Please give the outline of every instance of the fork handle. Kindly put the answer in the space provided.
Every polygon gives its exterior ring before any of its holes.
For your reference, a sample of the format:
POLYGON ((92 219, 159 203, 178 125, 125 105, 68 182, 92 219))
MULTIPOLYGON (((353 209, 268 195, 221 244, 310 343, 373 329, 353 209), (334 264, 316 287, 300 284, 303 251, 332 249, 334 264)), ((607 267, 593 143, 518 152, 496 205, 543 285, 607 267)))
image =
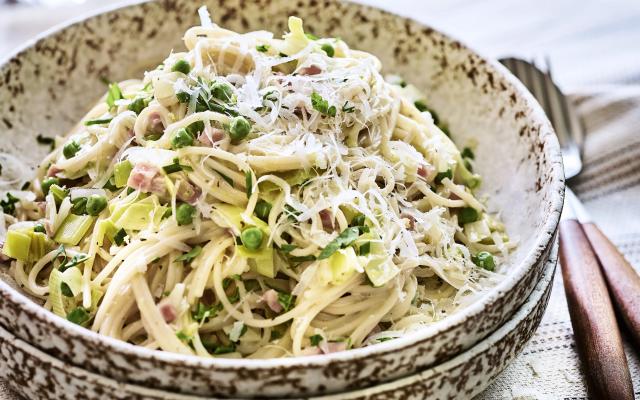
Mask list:
POLYGON ((590 398, 601 399, 632 400, 634 397, 630 374, 622 345, 621 338, 613 308, 600 267, 581 225, 577 220, 569 219, 560 222, 560 256, 563 278, 571 320, 578 351, 584 367, 590 398))
POLYGON ((633 268, 616 247, 602 232, 594 223, 584 223, 583 229, 600 263, 602 271, 606 279, 610 294, 635 343, 636 350, 640 350, 640 277, 633 268))

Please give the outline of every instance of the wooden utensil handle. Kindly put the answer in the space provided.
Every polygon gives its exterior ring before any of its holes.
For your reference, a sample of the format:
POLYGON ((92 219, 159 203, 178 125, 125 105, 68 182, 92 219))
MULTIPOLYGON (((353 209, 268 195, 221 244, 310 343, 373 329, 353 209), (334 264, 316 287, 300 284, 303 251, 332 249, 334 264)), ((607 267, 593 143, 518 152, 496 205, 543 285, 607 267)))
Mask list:
POLYGON ((579 222, 572 220, 565 220, 560 222, 560 257, 564 283, 575 339, 583 365, 590 396, 595 399, 607 399, 632 400, 634 396, 630 375, 612 304, 608 294, 607 288, 596 257, 579 222))
POLYGON ((610 294, 616 306, 635 342, 636 349, 640 349, 640 277, 633 268, 616 247, 601 231, 595 224, 591 223, 581 225, 599 261, 607 283, 610 294))

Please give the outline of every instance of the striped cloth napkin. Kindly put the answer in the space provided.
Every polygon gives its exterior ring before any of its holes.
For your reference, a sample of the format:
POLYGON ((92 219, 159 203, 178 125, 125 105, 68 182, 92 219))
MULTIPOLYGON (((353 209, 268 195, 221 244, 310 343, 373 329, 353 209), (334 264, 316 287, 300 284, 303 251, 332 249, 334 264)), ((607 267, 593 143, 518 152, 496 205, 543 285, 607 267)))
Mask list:
MULTIPOLYGON (((640 85, 623 86, 604 86, 573 94, 572 99, 584 123, 586 130, 583 146, 583 171, 568 183, 584 203, 594 220, 608 237, 614 242, 636 269, 640 270, 640 148, 640 85)), ((574 340, 560 270, 558 266, 548 307, 540 326, 524 350, 484 393, 478 396, 476 400, 517 399, 521 400, 574 399, 587 399, 587 391, 574 340)), ((623 331, 626 352, 636 395, 640 395, 640 362, 623 331)))

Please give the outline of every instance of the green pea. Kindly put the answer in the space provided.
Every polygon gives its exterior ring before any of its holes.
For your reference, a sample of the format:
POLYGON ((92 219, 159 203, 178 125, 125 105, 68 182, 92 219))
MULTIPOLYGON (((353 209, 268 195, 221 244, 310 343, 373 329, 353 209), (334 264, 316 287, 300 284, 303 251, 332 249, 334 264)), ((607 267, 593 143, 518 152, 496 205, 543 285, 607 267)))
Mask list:
POLYGON ((254 227, 250 227, 243 230, 241 234, 241 240, 243 244, 247 249, 252 250, 257 250, 260 246, 263 239, 263 235, 262 231, 258 228, 254 227))
POLYGON ((94 216, 98 215, 105 209, 107 205, 107 201, 106 197, 101 195, 93 194, 87 200, 86 207, 86 211, 89 215, 94 216))
POLYGON ((176 149, 191 146, 194 141, 194 137, 186 129, 182 128, 175 133, 171 140, 172 148, 176 149))
POLYGON ((178 225, 186 225, 191 224, 193 220, 193 216, 196 211, 194 207, 188 204, 184 203, 178 206, 176 210, 176 218, 178 225))
POLYGON ((329 57, 333 57, 335 53, 334 47, 329 44, 323 44, 321 47, 321 48, 329 57))
POLYGON ((189 73, 191 69, 190 64, 185 60, 178 60, 173 66, 171 70, 174 72, 181 72, 185 74, 189 73))
POLYGON ((74 157, 76 153, 80 150, 80 145, 74 141, 72 141, 64 146, 63 149, 63 154, 66 159, 68 159, 74 157))
POLYGON ((462 225, 473 222, 477 221, 479 218, 479 214, 476 209, 470 207, 466 207, 466 208, 461 209, 458 216, 458 221, 460 225, 462 225))
POLYGON ((39 223, 34 226, 34 232, 39 233, 46 233, 46 230, 43 224, 39 223))
POLYGON ((232 140, 238 141, 243 139, 247 136, 251 129, 251 125, 247 119, 241 116, 233 118, 229 126, 229 133, 232 140))
POLYGON ((479 267, 489 271, 494 271, 495 267, 495 263, 492 254, 485 251, 481 251, 472 257, 472 261, 479 267))
POLYGON ((233 89, 229 84, 220 82, 215 82, 211 87, 211 92, 213 97, 227 103, 231 102, 233 97, 233 89))
POLYGON ((364 226, 365 224, 365 215, 360 213, 353 217, 353 218, 350 224, 352 226, 364 226))
POLYGON ((43 180, 41 184, 42 191, 45 196, 49 193, 49 190, 52 185, 59 185, 60 183, 59 179, 55 178, 50 178, 43 180))
POLYGON ((268 202, 264 200, 260 199, 256 204, 254 212, 258 218, 264 221, 267 221, 272 207, 272 205, 268 202))

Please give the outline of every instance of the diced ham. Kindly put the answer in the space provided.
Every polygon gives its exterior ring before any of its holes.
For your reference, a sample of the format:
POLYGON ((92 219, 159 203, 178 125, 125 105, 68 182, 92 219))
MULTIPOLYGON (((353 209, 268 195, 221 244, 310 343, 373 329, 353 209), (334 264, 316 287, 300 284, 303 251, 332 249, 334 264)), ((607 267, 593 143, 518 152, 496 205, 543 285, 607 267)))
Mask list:
POLYGON ((62 172, 63 170, 54 165, 51 165, 48 170, 47 172, 47 176, 50 177, 56 177, 58 173, 62 172))
POLYGON ((149 128, 148 130, 152 133, 159 134, 163 133, 165 128, 163 123, 162 118, 159 113, 151 113, 149 116, 148 124, 149 128))
POLYGON ((146 193, 154 193, 162 195, 166 192, 166 187, 162 175, 157 167, 151 164, 142 162, 143 163, 137 163, 131 172, 127 184, 131 188, 139 190, 146 193))
POLYGON ((320 343, 318 347, 319 347, 323 354, 336 353, 334 352, 345 351, 347 348, 347 343, 345 342, 328 342, 325 340, 320 343))
POLYGON ((401 218, 405 219, 407 221, 406 224, 408 229, 410 230, 414 230, 416 221, 414 216, 406 213, 402 213, 404 214, 401 214, 401 218))
POLYGON ((38 208, 40 212, 44 213, 46 212, 46 208, 47 204, 45 201, 40 201, 36 203, 38 208))
POLYGON ((162 303, 158 305, 159 310, 165 322, 169 323, 173 322, 176 318, 177 316, 177 312, 175 308, 172 304, 168 303, 164 303, 163 305, 162 303))
POLYGON ((198 139, 201 143, 207 146, 211 146, 215 143, 220 141, 224 139, 226 133, 222 130, 217 128, 211 128, 207 127, 204 131, 199 134, 198 139))
POLYGON ((321 68, 316 65, 310 65, 299 70, 299 75, 316 75, 321 73, 322 72, 321 68))
POLYGON ((186 202, 192 205, 196 203, 201 194, 201 189, 197 186, 194 185, 187 181, 180 181, 180 185, 177 192, 176 196, 177 196, 179 200, 186 202))
POLYGON ((278 293, 273 289, 268 289, 262 296, 261 300, 265 302, 271 310, 277 313, 278 313, 282 312, 283 308, 281 304, 278 301, 278 293))
POLYGON ((417 175, 423 178, 428 181, 430 181, 435 177, 436 171, 434 167, 430 165, 426 164, 423 164, 418 167, 417 171, 417 175))
POLYGON ((329 210, 325 209, 319 212, 319 214, 323 227, 325 231, 330 232, 334 230, 334 219, 332 214, 329 210))

